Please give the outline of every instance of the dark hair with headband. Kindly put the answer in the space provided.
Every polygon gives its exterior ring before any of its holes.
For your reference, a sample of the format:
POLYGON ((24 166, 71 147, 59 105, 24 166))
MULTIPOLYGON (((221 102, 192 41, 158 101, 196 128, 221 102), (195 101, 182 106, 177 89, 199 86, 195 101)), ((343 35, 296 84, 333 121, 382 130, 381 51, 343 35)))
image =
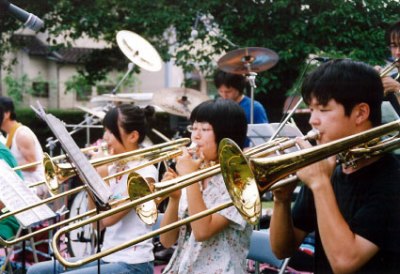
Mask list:
POLYGON ((126 133, 130 133, 134 131, 138 131, 139 135, 138 143, 141 143, 144 139, 147 133, 148 127, 148 122, 154 115, 155 111, 154 107, 150 106, 144 107, 146 108, 141 108, 138 106, 130 104, 122 104, 111 109, 107 112, 103 120, 103 126, 109 130, 116 138, 122 145, 121 134, 118 127, 119 126, 124 129, 126 133))

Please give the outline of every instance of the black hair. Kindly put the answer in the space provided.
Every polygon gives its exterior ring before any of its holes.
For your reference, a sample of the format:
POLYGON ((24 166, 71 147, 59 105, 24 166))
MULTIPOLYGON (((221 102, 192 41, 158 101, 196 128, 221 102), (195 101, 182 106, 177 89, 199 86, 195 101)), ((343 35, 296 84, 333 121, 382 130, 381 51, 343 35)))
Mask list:
POLYGON ((361 62, 353 61, 349 59, 336 59, 323 64, 314 71, 309 74, 303 82, 301 91, 304 101, 309 105, 314 96, 321 105, 326 105, 329 100, 333 99, 344 106, 345 115, 349 116, 355 105, 363 102, 368 104, 370 108, 370 114, 369 119, 374 127, 381 124, 381 105, 384 93, 382 82, 378 72, 371 66, 361 62))
POLYGON ((209 100, 202 103, 195 107, 191 113, 190 120, 192 123, 197 122, 208 122, 212 126, 216 139, 217 146, 223 138, 229 138, 236 142, 242 149, 245 142, 247 131, 247 120, 243 109, 237 103, 232 100, 226 99, 216 99, 214 100, 209 100))
POLYGON ((234 88, 238 90, 240 94, 243 94, 246 86, 246 79, 243 75, 237 74, 233 74, 229 73, 219 70, 218 69, 214 76, 214 85, 215 85, 217 89, 223 85, 224 85, 228 88, 234 88))
POLYGON ((10 119, 12 120, 16 120, 17 116, 16 116, 14 104, 11 98, 3 96, 0 96, 0 104, 2 105, 3 109, 3 114, 4 116, 4 112, 10 112, 10 119))
POLYGON ((0 126, 1 128, 4 117, 4 109, 0 103, 0 126))
POLYGON ((385 34, 385 39, 387 43, 387 45, 390 45, 392 42, 393 41, 399 42, 400 40, 400 21, 398 21, 391 25, 387 30, 385 34))
POLYGON ((146 108, 141 108, 138 106, 130 104, 122 104, 109 110, 106 114, 103 120, 103 126, 109 130, 116 137, 118 141, 122 144, 121 134, 119 130, 118 125, 124 129, 126 133, 130 133, 134 131, 138 131, 139 135, 138 143, 141 143, 144 139, 147 133, 149 120, 154 116, 155 111, 154 107, 150 106, 144 107, 146 108))

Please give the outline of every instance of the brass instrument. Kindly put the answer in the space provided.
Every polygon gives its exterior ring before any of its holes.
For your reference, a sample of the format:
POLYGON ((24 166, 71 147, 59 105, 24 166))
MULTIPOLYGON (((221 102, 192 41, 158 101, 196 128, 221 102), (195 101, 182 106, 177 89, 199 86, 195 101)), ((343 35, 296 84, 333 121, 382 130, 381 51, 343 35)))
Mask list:
MULTIPOLYGON (((138 150, 131 152, 136 152, 134 157, 142 157, 149 156, 154 157, 155 154, 161 154, 161 156, 150 160, 145 163, 103 178, 104 180, 108 180, 120 176, 124 174, 133 172, 140 169, 167 159, 173 158, 181 154, 181 150, 177 150, 178 145, 182 145, 188 143, 191 139, 185 138, 182 139, 164 143, 147 148, 138 150)), ((95 214, 96 210, 95 209, 69 219, 62 221, 34 232, 28 234, 8 241, 0 238, 0 245, 9 246, 32 237, 40 234, 40 233, 49 231, 53 229, 86 217, 95 214)), ((0 220, 4 220, 6 218, 36 207, 45 204, 52 202, 57 199, 74 194, 86 189, 86 186, 80 186, 75 188, 42 200, 36 203, 4 214, 0 216, 0 220)), ((147 224, 153 224, 157 218, 157 209, 154 201, 150 202, 135 208, 140 218, 147 224)), ((132 157, 132 153, 129 152, 108 157, 99 159, 102 163, 109 162, 107 158, 111 158, 120 160, 132 157)), ((125 197, 125 199, 117 200, 110 203, 110 206, 114 206, 130 199, 125 197)))
MULTIPOLYGON (((180 139, 166 142, 146 148, 136 150, 114 155, 104 157, 96 159, 90 161, 90 164, 95 167, 121 160, 128 161, 134 158, 153 158, 159 155, 181 147, 189 143, 191 139, 187 138, 182 138, 180 139)), ((64 181, 76 175, 74 166, 68 163, 64 163, 56 164, 53 159, 45 152, 42 160, 45 170, 45 181, 39 182, 35 182, 29 186, 33 186, 45 183, 52 195, 58 194, 60 184, 64 181)))
MULTIPOLYGON (((99 149, 106 150, 107 148, 105 143, 95 146, 91 146, 86 148, 82 148, 81 151, 81 152, 85 153, 90 151, 94 151, 99 149)), ((23 165, 18 166, 13 168, 14 171, 19 170, 27 169, 32 167, 43 163, 43 159, 42 161, 38 161, 23 165)), ((58 161, 66 158, 68 156, 64 154, 62 155, 56 156, 51 158, 52 161, 58 161)), ((46 154, 45 152, 44 154, 46 154)))
MULTIPOLYGON (((128 187, 128 191, 131 201, 115 208, 98 214, 82 221, 62 228, 56 232, 52 240, 53 250, 58 261, 66 267, 76 267, 96 260, 103 257, 160 234, 218 211, 233 205, 233 202, 228 202, 211 209, 204 211, 182 220, 159 229, 121 245, 101 252, 75 262, 69 262, 63 258, 57 247, 60 237, 64 234, 112 215, 130 208, 135 207, 151 200, 159 200, 177 190, 182 189, 192 184, 222 172, 219 163, 210 167, 202 169, 192 173, 184 175, 174 179, 154 184, 155 192, 141 176, 135 173, 130 173, 127 181, 128 187)), ((272 153, 292 147, 296 142, 285 137, 248 149, 246 155, 255 157, 272 153)), ((304 137, 305 141, 318 137, 318 132, 311 132, 304 137)))
POLYGON ((305 149, 295 152, 275 157, 253 158, 247 159, 236 144, 231 139, 223 139, 220 144, 219 149, 219 157, 221 165, 222 174, 227 188, 235 206, 248 222, 253 224, 257 223, 260 215, 260 196, 281 179, 286 177, 301 168, 341 152, 349 151, 350 158, 352 155, 352 148, 356 147, 355 154, 360 153, 360 149, 366 153, 363 157, 371 157, 395 148, 400 146, 397 138, 388 142, 383 141, 382 145, 378 144, 377 149, 369 148, 368 142, 394 132, 399 132, 400 128, 400 119, 375 128, 325 144, 305 149), (368 154, 370 150, 373 154, 368 154))
POLYGON ((397 69, 397 73, 394 77, 395 80, 398 80, 400 76, 399 67, 400 65, 399 60, 400 62, 399 58, 396 58, 393 62, 381 70, 380 75, 381 78, 388 76, 394 69, 397 69))

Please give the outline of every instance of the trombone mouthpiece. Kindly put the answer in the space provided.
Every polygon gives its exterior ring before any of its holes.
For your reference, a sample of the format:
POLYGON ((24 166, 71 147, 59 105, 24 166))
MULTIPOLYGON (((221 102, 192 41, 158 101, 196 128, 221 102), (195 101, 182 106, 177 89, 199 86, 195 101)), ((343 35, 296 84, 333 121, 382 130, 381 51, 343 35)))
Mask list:
POLYGON ((312 129, 306 134, 305 139, 308 140, 318 140, 320 138, 320 134, 319 130, 312 128, 314 129, 312 129))
POLYGON ((194 142, 193 141, 187 149, 190 155, 192 155, 193 160, 194 159, 198 159, 197 151, 198 147, 198 144, 194 142))
POLYGON ((188 148, 188 151, 191 152, 196 152, 198 145, 197 143, 193 142, 192 142, 188 148))

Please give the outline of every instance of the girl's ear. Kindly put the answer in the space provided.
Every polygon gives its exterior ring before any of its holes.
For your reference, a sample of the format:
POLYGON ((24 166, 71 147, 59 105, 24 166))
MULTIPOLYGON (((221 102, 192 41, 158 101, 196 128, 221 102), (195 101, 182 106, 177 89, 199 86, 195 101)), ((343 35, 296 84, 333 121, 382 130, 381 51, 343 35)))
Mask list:
POLYGON ((138 131, 135 130, 131 132, 128 137, 128 141, 131 143, 135 143, 134 144, 138 142, 139 138, 139 134, 138 131))

